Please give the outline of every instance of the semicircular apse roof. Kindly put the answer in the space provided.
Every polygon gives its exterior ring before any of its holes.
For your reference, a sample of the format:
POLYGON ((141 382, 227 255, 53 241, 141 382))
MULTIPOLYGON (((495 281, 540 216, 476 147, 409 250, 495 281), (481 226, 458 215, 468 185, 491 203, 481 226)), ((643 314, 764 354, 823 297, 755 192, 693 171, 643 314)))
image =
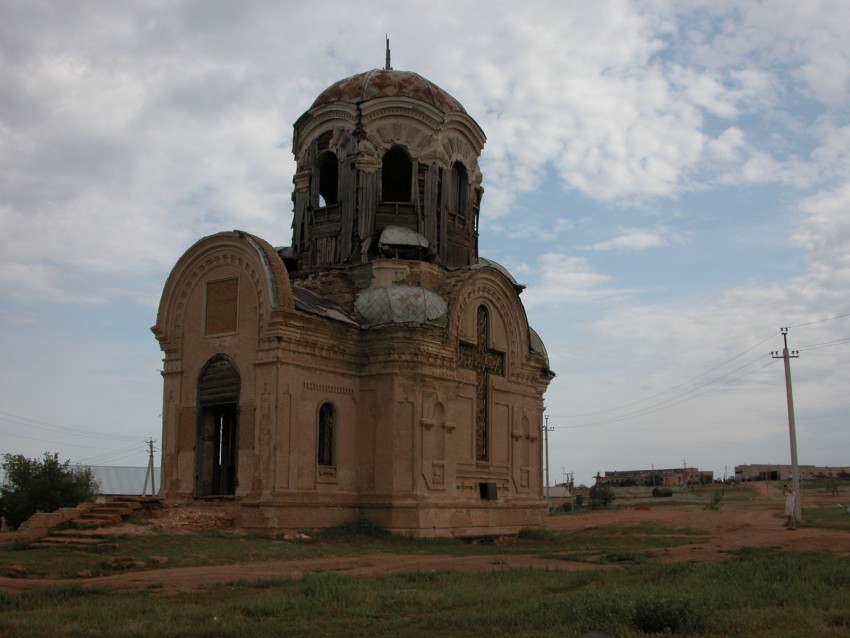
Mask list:
POLYGON ((519 284, 507 269, 502 265, 496 261, 480 257, 478 257, 478 263, 471 265, 469 269, 477 269, 487 267, 492 268, 496 270, 506 277, 513 287, 519 291, 524 289, 526 285, 519 284))
POLYGON ((548 354, 542 340, 537 332, 529 326, 528 328, 530 349, 535 352, 543 356, 545 361, 545 369, 550 371, 550 363, 548 354))
POLYGON ((448 316, 448 303, 441 297, 435 293, 422 287, 397 285, 367 289, 359 294, 354 303, 355 309, 362 319, 365 326, 393 323, 424 322, 435 321, 448 316))

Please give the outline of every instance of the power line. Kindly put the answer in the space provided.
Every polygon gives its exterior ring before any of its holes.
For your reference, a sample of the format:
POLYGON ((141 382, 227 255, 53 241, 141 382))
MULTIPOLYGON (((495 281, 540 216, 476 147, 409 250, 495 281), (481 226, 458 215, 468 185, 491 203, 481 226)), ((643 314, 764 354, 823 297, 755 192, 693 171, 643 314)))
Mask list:
POLYGON ((760 346, 775 336, 775 333, 772 333, 761 341, 731 358, 699 374, 676 385, 644 398, 612 408, 593 412, 571 415, 561 415, 560 418, 578 418, 610 413, 648 401, 678 389, 695 381, 728 364, 760 346))
POLYGON ((728 376, 748 367, 763 357, 759 357, 740 367, 684 393, 638 411, 611 418, 582 424, 565 426, 553 426, 559 429, 575 429, 616 423, 651 414, 689 401, 736 382, 767 367, 775 362, 771 360, 761 366, 714 387, 707 387, 728 376), (697 392, 702 388, 707 388, 701 392, 697 392))
POLYGON ((835 320, 843 318, 850 317, 850 313, 848 313, 839 315, 822 319, 814 320, 802 323, 787 326, 787 328, 793 328, 811 325, 835 320))
MULTIPOLYGON (((611 408, 586 413, 566 415, 550 415, 556 418, 566 418, 573 419, 608 414, 615 412, 647 402, 684 387, 717 370, 764 344, 776 335, 772 332, 759 342, 736 355, 695 376, 659 392, 637 400, 611 408)), ((554 426, 559 429, 568 428, 581 428, 612 423, 633 418, 654 412, 706 394, 709 390, 700 393, 688 398, 684 397, 743 369, 761 359, 761 356, 728 373, 676 396, 649 407, 619 416, 583 424, 568 426, 554 426)), ((806 349, 811 350, 850 343, 850 338, 838 340, 806 346, 798 350, 806 349)), ((850 313, 801 323, 791 327, 805 326, 850 317, 850 313)), ((769 363, 731 381, 734 382, 760 370, 770 364, 769 363)), ((722 387, 729 384, 726 383, 716 387, 722 387)))
MULTIPOLYGON (((55 445, 61 444, 55 439, 44 439, 25 435, 13 432, 8 432, 4 430, 0 430, 0 434, 7 436, 44 443, 55 445)), ((100 447, 82 443, 62 442, 61 445, 65 446, 76 447, 88 449, 103 450, 109 451, 113 448, 100 447)), ((138 440, 138 437, 131 437, 135 440, 138 440)))
POLYGON ((75 460, 74 463, 84 465, 96 465, 118 460, 142 453, 144 449, 143 442, 140 441, 131 446, 107 452, 102 454, 75 460))
POLYGON ((847 343, 850 343, 850 338, 843 338, 843 339, 827 342, 812 344, 798 348, 798 351, 819 349, 847 343))
POLYGON ((5 421, 20 426, 33 428, 45 431, 68 434, 80 437, 96 438, 106 440, 138 440, 137 436, 98 433, 70 426, 62 426, 43 421, 38 420, 0 410, 0 420, 5 421))
MULTIPOLYGON (((104 463, 128 457, 137 454, 141 451, 141 442, 137 440, 138 442, 128 447, 116 449, 93 446, 85 444, 64 442, 60 445, 64 448, 83 448, 88 451, 95 450, 103 450, 102 453, 89 457, 81 459, 73 459, 72 463, 86 465, 104 463)), ((57 445, 57 441, 42 439, 0 430, 0 434, 7 436, 53 445, 57 445)))

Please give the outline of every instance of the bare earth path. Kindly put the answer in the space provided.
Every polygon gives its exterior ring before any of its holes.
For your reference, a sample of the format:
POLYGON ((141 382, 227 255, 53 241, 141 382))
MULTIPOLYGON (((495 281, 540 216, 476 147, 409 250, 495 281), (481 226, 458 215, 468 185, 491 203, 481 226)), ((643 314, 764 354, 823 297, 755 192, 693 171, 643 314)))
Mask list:
POLYGON ((711 562, 728 559, 732 551, 744 548, 775 548, 788 551, 805 552, 827 551, 840 555, 850 555, 850 534, 846 531, 803 527, 791 532, 784 527, 781 512, 777 507, 754 507, 753 509, 689 510, 678 509, 624 510, 556 518, 551 520, 549 528, 561 530, 591 530, 595 527, 617 524, 631 525, 655 522, 676 529, 690 529, 708 532, 711 537, 707 543, 667 548, 656 553, 666 562, 690 561, 711 562))
MULTIPOLYGON (((88 586, 101 585, 127 591, 153 589, 164 594, 192 591, 200 587, 240 580, 250 581, 284 577, 296 578, 311 573, 329 571, 364 576, 403 572, 449 571, 458 572, 477 572, 529 567, 564 570, 605 569, 600 566, 586 563, 547 559, 529 555, 504 555, 466 556, 373 554, 365 556, 316 558, 303 560, 253 562, 218 566, 187 567, 125 572, 86 579, 61 580, 0 578, 0 591, 21 591, 66 582, 83 583, 88 586)), ((667 562, 689 561, 712 562, 728 559, 733 551, 742 548, 772 548, 802 552, 826 551, 843 556, 850 556, 850 532, 845 531, 803 527, 795 531, 784 529, 780 503, 759 501, 748 508, 715 510, 681 507, 665 507, 603 511, 550 518, 549 529, 591 532, 595 529, 612 525, 639 525, 656 523, 672 529, 697 530, 708 534, 709 538, 705 543, 656 550, 657 559, 667 562)))

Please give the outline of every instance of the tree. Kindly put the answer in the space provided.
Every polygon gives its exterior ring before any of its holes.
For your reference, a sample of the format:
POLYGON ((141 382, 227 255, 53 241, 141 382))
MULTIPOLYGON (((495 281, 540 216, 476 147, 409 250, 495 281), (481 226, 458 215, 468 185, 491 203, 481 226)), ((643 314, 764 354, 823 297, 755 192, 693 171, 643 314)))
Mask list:
POLYGON ((0 488, 0 513, 14 529, 36 512, 51 512, 63 507, 72 507, 92 499, 97 493, 100 487, 89 467, 69 467, 69 460, 61 464, 58 460, 58 455, 45 452, 43 459, 29 459, 21 455, 4 454, 2 466, 6 473, 5 482, 0 488))
POLYGON ((596 487, 596 492, 593 496, 593 500, 600 504, 603 507, 607 507, 618 495, 614 492, 614 488, 609 485, 593 486, 596 487))

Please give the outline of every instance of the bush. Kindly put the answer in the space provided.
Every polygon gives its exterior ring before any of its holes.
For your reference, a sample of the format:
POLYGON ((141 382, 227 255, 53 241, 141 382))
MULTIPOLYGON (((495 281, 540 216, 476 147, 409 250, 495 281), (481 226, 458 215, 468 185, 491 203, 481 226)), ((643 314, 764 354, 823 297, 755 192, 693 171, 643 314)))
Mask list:
POLYGON ((45 453, 42 460, 28 459, 22 455, 4 454, 2 466, 6 473, 5 483, 0 488, 0 513, 14 529, 37 512, 51 512, 63 507, 72 507, 91 499, 98 493, 99 485, 89 467, 69 467, 69 461, 60 463, 56 454, 45 453))
POLYGON ((616 496, 614 489, 608 485, 601 485, 599 486, 595 486, 595 493, 593 496, 593 500, 602 506, 606 506, 615 500, 616 496))
POLYGON ((723 499, 723 495, 720 491, 715 491, 712 496, 712 500, 711 503, 705 506, 705 509, 710 510, 719 510, 723 499))
POLYGON ((632 626, 642 632, 652 634, 662 634, 690 633, 700 631, 706 626, 706 614, 702 606, 693 600, 686 598, 667 598, 646 596, 636 600, 632 616, 632 626))

